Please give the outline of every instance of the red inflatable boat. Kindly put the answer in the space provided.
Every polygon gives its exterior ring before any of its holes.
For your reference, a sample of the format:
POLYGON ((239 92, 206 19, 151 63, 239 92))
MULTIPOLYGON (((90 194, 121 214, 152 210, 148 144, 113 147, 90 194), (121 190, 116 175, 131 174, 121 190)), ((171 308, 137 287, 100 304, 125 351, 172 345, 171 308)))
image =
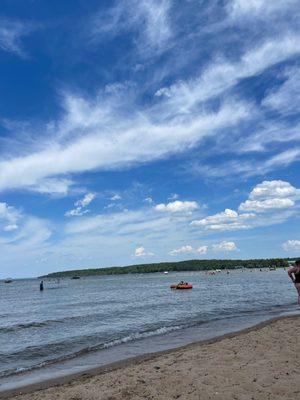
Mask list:
POLYGON ((188 283, 181 284, 181 283, 179 284, 174 284, 169 287, 172 289, 177 289, 181 290, 188 289, 192 289, 193 287, 193 285, 188 283))

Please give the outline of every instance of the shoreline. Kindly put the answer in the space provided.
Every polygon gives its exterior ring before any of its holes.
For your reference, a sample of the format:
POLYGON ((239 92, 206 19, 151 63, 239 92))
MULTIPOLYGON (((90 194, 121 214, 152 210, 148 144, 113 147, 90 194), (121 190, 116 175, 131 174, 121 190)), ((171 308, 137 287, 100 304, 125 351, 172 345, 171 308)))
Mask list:
POLYGON ((290 321, 300 321, 300 315, 289 315, 287 316, 279 316, 259 323, 239 331, 229 333, 210 339, 195 342, 182 346, 166 350, 146 354, 133 357, 94 368, 88 369, 83 372, 73 373, 62 377, 50 379, 39 383, 29 384, 21 388, 14 389, 10 389, 6 391, 0 392, 0 399, 7 399, 12 398, 18 395, 22 395, 31 394, 53 388, 61 389, 66 385, 71 385, 76 382, 83 380, 85 381, 97 377, 102 377, 106 374, 119 370, 123 370, 129 367, 134 367, 169 356, 173 355, 177 352, 185 352, 195 349, 200 351, 207 346, 217 344, 225 340, 230 340, 239 338, 250 333, 257 332, 263 329, 279 322, 290 321))

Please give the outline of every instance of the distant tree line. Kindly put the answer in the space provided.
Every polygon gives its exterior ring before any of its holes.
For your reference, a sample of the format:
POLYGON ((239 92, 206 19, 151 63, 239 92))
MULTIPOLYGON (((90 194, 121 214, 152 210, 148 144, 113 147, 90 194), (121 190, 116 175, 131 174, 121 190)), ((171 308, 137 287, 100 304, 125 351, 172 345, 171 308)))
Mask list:
POLYGON ((133 274, 161 272, 168 271, 200 271, 220 269, 222 270, 226 269, 249 268, 288 267, 290 259, 288 258, 274 258, 272 259, 261 259, 239 260, 220 260, 216 259, 202 260, 191 260, 176 262, 168 262, 134 265, 119 267, 97 268, 91 269, 71 270, 52 273, 43 277, 50 278, 70 277, 77 276, 83 277, 83 276, 106 275, 126 274, 133 273, 133 274))

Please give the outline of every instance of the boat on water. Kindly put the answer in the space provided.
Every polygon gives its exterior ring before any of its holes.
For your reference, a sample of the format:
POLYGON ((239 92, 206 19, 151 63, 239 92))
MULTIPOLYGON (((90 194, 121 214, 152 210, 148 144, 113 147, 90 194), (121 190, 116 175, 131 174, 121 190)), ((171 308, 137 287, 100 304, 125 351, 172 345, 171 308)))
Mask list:
POLYGON ((8 278, 4 280, 4 283, 12 283, 13 282, 12 278, 8 278))
POLYGON ((178 284, 173 284, 169 287, 172 289, 182 290, 191 289, 193 288, 193 285, 187 282, 181 282, 178 284))
POLYGON ((80 276, 76 275, 74 277, 73 275, 71 279, 76 280, 80 279, 80 276))
POLYGON ((168 271, 164 271, 164 274, 168 274, 169 272, 168 271))

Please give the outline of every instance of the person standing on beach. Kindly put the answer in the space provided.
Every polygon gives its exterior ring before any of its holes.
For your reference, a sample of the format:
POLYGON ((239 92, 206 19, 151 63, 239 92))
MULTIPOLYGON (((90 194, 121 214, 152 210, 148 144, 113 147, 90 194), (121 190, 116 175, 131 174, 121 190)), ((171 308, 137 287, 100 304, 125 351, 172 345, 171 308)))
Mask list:
POLYGON ((295 286, 298 293, 298 303, 300 306, 300 260, 296 260, 294 266, 288 269, 288 274, 289 276, 292 280, 295 286))

